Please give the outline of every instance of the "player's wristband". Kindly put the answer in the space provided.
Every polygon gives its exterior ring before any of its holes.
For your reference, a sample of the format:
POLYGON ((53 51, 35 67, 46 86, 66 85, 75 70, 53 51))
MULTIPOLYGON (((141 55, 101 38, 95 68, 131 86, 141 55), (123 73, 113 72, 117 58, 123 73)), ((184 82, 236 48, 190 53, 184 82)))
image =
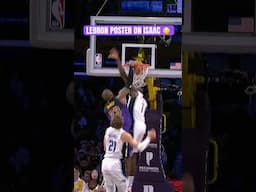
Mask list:
POLYGON ((141 152, 145 150, 149 144, 150 142, 150 138, 148 137, 146 137, 143 141, 138 144, 138 150, 141 152))

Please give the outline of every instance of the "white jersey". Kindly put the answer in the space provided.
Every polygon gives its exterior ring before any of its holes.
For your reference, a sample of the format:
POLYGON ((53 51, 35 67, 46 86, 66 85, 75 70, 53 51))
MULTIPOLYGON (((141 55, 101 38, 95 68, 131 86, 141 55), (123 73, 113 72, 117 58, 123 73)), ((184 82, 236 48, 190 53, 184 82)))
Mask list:
MULTIPOLYGON (((132 113, 133 119, 134 121, 138 121, 145 122, 145 112, 147 108, 148 105, 144 97, 143 98, 143 94, 139 91, 138 90, 138 94, 133 105, 133 108, 132 113)), ((130 101, 131 97, 130 99, 129 97, 128 105, 129 107, 130 101)))
POLYGON ((122 140, 121 141, 121 136, 124 131, 121 127, 121 129, 116 129, 112 127, 108 127, 105 134, 105 148, 106 146, 104 158, 108 158, 121 159, 123 158, 122 150, 123 148, 123 144, 124 144, 122 140))
MULTIPOLYGON (((132 116, 133 120, 132 132, 133 138, 139 142, 141 142, 146 133, 145 110, 146 111, 148 105, 147 102, 140 91, 138 91, 138 95, 134 98, 129 97, 128 103, 127 105, 130 112, 132 116)), ((133 152, 138 152, 138 149, 133 149, 133 152)))

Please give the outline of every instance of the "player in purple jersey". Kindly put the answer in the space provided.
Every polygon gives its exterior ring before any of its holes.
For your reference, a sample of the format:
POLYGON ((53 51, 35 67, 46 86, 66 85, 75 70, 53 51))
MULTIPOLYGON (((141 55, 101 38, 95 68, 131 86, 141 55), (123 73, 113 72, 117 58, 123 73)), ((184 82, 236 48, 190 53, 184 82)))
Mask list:
MULTIPOLYGON (((106 102, 104 109, 105 114, 107 115, 110 121, 111 122, 113 118, 117 115, 121 116, 123 119, 123 129, 128 132, 130 132, 131 131, 132 119, 129 111, 127 107, 127 100, 126 98, 129 92, 129 89, 125 87, 124 88, 120 90, 117 96, 116 97, 110 89, 104 89, 101 96, 106 102)), ((122 162, 123 160, 124 164, 127 164, 127 158, 129 157, 131 150, 127 143, 126 142, 123 146, 122 153, 123 157, 122 162)))
POLYGON ((112 119, 115 114, 120 115, 122 116, 124 120, 124 124, 123 128, 124 130, 129 132, 131 127, 132 121, 130 113, 127 107, 127 104, 126 97, 129 92, 130 91, 126 88, 124 88, 120 90, 117 96, 116 97, 110 89, 104 89, 102 93, 102 97, 106 102, 104 109, 104 111, 110 120, 112 119))

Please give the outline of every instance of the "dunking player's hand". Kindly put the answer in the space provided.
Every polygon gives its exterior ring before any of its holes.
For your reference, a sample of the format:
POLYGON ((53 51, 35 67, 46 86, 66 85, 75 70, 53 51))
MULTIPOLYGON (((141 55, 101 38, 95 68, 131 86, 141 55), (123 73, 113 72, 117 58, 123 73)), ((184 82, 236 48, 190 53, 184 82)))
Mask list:
POLYGON ((124 82, 127 88, 128 87, 129 87, 131 80, 130 81, 129 80, 127 74, 126 74, 122 65, 121 62, 119 55, 119 51, 115 48, 113 48, 109 51, 109 55, 108 58, 110 59, 114 59, 117 63, 118 68, 120 75, 124 82), (129 82, 128 84, 128 80, 129 82))
POLYGON ((109 56, 108 57, 109 59, 120 60, 119 53, 117 49, 116 48, 112 48, 109 52, 109 56))
POLYGON ((147 132, 147 136, 149 137, 151 141, 156 139, 156 130, 153 128, 151 129, 147 132))

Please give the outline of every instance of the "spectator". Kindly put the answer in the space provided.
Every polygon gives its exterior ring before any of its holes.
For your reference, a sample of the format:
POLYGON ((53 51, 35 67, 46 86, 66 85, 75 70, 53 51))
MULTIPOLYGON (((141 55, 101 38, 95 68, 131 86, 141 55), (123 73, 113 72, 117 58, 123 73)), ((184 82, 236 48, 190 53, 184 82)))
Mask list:
POLYGON ((89 185, 89 192, 95 192, 95 189, 96 191, 98 186, 99 186, 97 182, 93 180, 90 180, 88 187, 89 185))
POLYGON ((189 173, 184 173, 183 178, 182 177, 183 182, 182 189, 183 187, 183 192, 194 192, 194 181, 193 176, 189 173))
POLYGON ((93 192, 98 189, 100 184, 99 181, 99 174, 97 170, 95 169, 91 171, 91 179, 89 183, 89 190, 91 190, 93 192))
POLYGON ((93 171, 92 169, 91 176, 91 180, 93 180, 97 182, 99 185, 99 175, 97 170, 95 168, 93 171))
POLYGON ((88 184, 91 179, 91 171, 90 170, 86 170, 85 169, 84 174, 82 178, 85 182, 86 183, 88 184))
POLYGON ((83 171, 89 169, 90 169, 90 163, 88 157, 89 156, 87 156, 83 154, 82 153, 82 157, 79 158, 79 164, 82 170, 83 171))
POLYGON ((163 158, 161 158, 164 169, 165 171, 167 168, 167 155, 165 151, 164 145, 161 145, 161 157, 163 158))
POLYGON ((80 177, 80 170, 79 166, 75 165, 74 168, 74 187, 73 192, 89 192, 89 190, 88 186, 80 177))
POLYGON ((173 171, 171 172, 169 172, 168 175, 168 182, 175 191, 173 192, 182 192, 182 180, 178 179, 176 175, 175 175, 173 171))

